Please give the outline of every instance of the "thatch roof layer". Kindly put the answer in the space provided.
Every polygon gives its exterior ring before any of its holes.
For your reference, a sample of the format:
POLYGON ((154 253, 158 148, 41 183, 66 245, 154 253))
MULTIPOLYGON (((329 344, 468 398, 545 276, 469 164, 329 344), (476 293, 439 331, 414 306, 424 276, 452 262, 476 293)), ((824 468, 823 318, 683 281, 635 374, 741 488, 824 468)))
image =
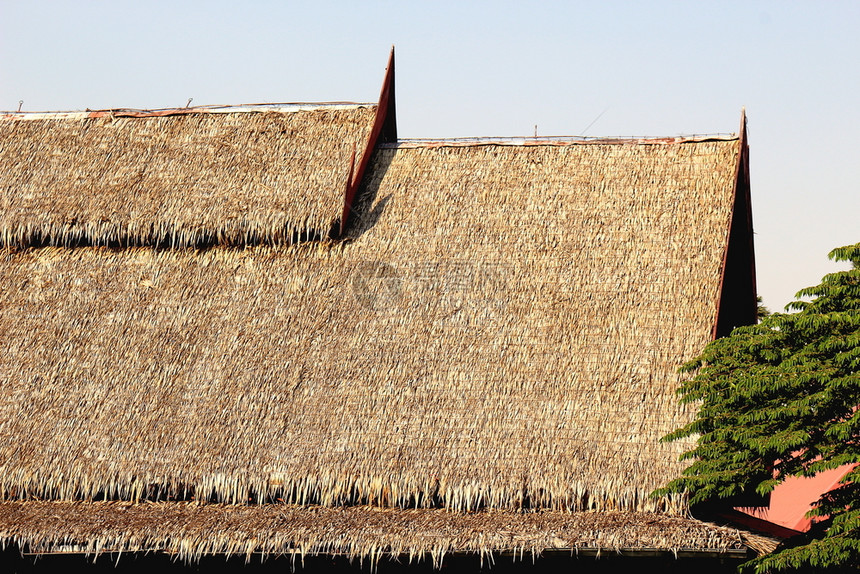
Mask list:
POLYGON ((244 506, 206 505, 191 503, 72 503, 68 502, 0 502, 0 542, 15 544, 37 554, 71 550, 94 555, 111 552, 136 552, 163 551, 178 555, 183 560, 192 561, 211 554, 245 555, 249 559, 254 552, 270 555, 292 554, 299 557, 318 554, 340 554, 373 562, 386 557, 412 561, 431 560, 439 567, 445 555, 455 552, 481 554, 491 561, 493 554, 512 552, 528 558, 551 549, 579 550, 598 549, 608 553, 625 549, 684 550, 722 552, 744 549, 749 542, 742 532, 689 519, 658 514, 623 512, 502 512, 460 513, 437 510, 398 509, 371 507, 299 507, 287 505, 244 506))
POLYGON ((673 501, 651 501, 649 493, 683 468, 677 457, 689 444, 661 445, 658 439, 691 418, 692 407, 677 405, 678 366, 694 355, 710 340, 719 301, 719 281, 734 197, 734 176, 740 148, 738 140, 639 145, 634 143, 557 147, 486 146, 379 150, 370 172, 365 217, 354 231, 363 261, 373 261, 375 280, 371 306, 396 337, 369 323, 366 329, 378 333, 379 353, 403 343, 406 360, 398 359, 399 390, 446 373, 434 400, 442 404, 426 411, 433 423, 418 424, 415 449, 422 433, 431 428, 457 447, 457 476, 471 478, 440 490, 454 507, 514 506, 523 498, 536 505, 643 510, 672 507, 673 501))
POLYGON ((10 114, 0 119, 0 245, 164 245, 173 247, 219 244, 281 243, 327 235, 340 219, 353 149, 361 158, 373 123, 376 105, 296 106, 179 110, 145 113, 125 110, 63 114, 10 114))
POLYGON ((0 487, 7 496, 156 498, 191 491, 197 498, 236 502, 278 498, 297 503, 445 506, 452 509, 540 507, 637 511, 658 509, 683 511, 683 500, 649 500, 649 492, 682 470, 677 456, 689 445, 657 441, 693 415, 674 398, 678 364, 695 355, 709 339, 716 316, 720 272, 731 211, 737 140, 696 143, 549 147, 485 146, 377 151, 349 241, 284 248, 216 249, 201 252, 90 248, 7 251, 0 262, 0 309, 0 487))

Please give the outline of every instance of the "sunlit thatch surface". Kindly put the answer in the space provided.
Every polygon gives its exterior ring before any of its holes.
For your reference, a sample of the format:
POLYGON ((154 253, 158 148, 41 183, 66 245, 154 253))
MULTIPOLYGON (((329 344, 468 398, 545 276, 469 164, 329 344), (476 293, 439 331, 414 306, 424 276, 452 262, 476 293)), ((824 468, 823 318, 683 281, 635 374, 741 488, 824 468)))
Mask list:
MULTIPOLYGON (((367 338, 362 347, 396 399, 387 403, 405 416, 391 422, 402 435, 402 451, 391 458, 404 465, 412 481, 421 478, 413 469, 427 468, 439 480, 438 493, 453 507, 538 505, 579 509, 674 510, 675 501, 649 499, 648 494, 684 468, 677 458, 689 444, 660 444, 658 439, 690 419, 695 407, 680 407, 673 392, 679 382, 678 366, 698 353, 711 338, 718 305, 721 268, 731 215, 739 144, 738 140, 661 144, 441 147, 380 150, 371 169, 363 220, 356 225, 353 258, 374 263, 360 275, 375 277, 362 303, 376 313, 370 320, 359 314, 353 324, 367 338)), ((416 490, 433 491, 432 478, 416 490)))
POLYGON ((36 244, 159 245, 176 246, 208 244, 286 243, 318 235, 326 236, 343 211, 343 198, 354 145, 359 159, 366 145, 375 114, 375 105, 325 106, 275 106, 217 113, 206 110, 162 117, 119 117, 109 114, 12 114, 0 119, 0 244, 18 246, 36 244))
POLYGON ((528 559, 549 549, 599 549, 608 553, 624 549, 722 551, 745 548, 750 542, 741 532, 689 519, 658 514, 623 512, 588 512, 572 513, 548 511, 529 513, 494 511, 465 514, 441 510, 364 507, 299 507, 287 505, 246 506, 201 505, 190 503, 112 503, 0 502, 0 540, 34 552, 73 551, 95 555, 108 552, 163 551, 177 554, 182 560, 195 560, 204 555, 220 553, 236 555, 297 553, 298 557, 316 554, 340 554, 373 561, 390 556, 402 560, 432 560, 438 567, 446 553, 463 552, 483 554, 491 562, 493 553, 514 552, 528 559))
POLYGON ((0 483, 4 496, 157 498, 170 494, 233 502, 279 498, 292 502, 443 506, 453 509, 543 507, 560 509, 683 510, 683 501, 651 500, 646 495, 682 470, 677 458, 687 444, 660 444, 657 439, 690 419, 692 412, 676 405, 677 366, 697 353, 711 337, 729 220, 738 141, 696 143, 549 147, 493 146, 379 151, 371 168, 362 214, 346 243, 201 251, 86 248, 7 251, 0 262, 0 346, 0 483))

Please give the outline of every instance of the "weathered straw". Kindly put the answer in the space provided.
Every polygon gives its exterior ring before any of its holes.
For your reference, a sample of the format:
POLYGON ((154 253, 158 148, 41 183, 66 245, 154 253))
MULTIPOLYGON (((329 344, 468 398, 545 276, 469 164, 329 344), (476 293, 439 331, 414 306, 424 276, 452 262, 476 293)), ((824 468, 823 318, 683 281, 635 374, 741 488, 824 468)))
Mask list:
POLYGON ((346 243, 196 252, 90 248, 5 251, 0 262, 0 346, 0 486, 5 497, 164 499, 167 495, 233 502, 273 500, 330 505, 356 503, 460 509, 546 507, 561 509, 684 511, 684 500, 649 500, 648 493, 682 470, 677 457, 689 444, 659 444, 658 438, 691 418, 691 409, 676 405, 677 365, 696 354, 709 339, 716 313, 720 273, 731 210, 737 140, 666 145, 495 146, 377 151, 357 223, 346 243))
MULTIPOLYGON (((240 555, 250 559, 252 554, 310 556, 320 554, 339 554, 358 559, 374 561, 384 557, 413 561, 431 560, 438 568, 445 556, 455 552, 479 554, 492 562, 492 555, 504 552, 530 559, 550 549, 564 549, 572 552, 597 549, 608 553, 628 549, 676 551, 689 550, 719 552, 742 549, 751 542, 746 533, 686 518, 646 513, 618 512, 506 512, 458 513, 441 510, 407 510, 370 507, 298 507, 286 505, 248 506, 201 505, 190 503, 66 503, 33 501, 25 503, 0 503, 0 541, 39 553, 75 551, 95 556, 102 553, 163 551, 175 554, 184 561, 194 561, 211 554, 240 555)), ((753 536, 759 546, 773 545, 772 541, 753 536)))
POLYGON ((300 110, 220 113, 206 111, 163 117, 95 117, 44 114, 40 119, 0 118, 0 245, 159 245, 173 247, 221 244, 286 243, 329 234, 343 210, 343 194, 354 144, 362 152, 374 119, 375 105, 359 105, 300 110))

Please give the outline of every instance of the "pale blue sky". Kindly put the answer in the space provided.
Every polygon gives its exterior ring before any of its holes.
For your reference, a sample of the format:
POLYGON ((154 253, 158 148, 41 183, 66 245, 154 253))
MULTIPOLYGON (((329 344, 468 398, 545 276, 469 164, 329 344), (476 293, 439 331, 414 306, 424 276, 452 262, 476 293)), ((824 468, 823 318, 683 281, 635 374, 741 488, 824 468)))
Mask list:
POLYGON ((541 135, 583 135, 597 136, 690 134, 737 131, 742 105, 747 107, 750 133, 752 188, 759 291, 772 309, 782 308, 800 288, 817 283, 823 274, 840 268, 825 259, 830 248, 860 240, 860 2, 446 2, 169 2, 24 2, 0 0, 0 109, 46 110, 122 107, 151 108, 183 106, 191 96, 195 105, 328 100, 376 101, 390 45, 397 45, 397 124, 401 137, 532 135, 536 123, 541 135))

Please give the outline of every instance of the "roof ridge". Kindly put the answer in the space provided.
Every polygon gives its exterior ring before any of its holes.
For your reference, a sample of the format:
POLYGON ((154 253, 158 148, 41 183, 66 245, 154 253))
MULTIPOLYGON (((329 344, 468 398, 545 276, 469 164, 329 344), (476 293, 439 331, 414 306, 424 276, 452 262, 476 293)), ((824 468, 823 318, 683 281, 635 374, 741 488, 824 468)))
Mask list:
POLYGON ((104 117, 161 117, 165 116, 204 113, 241 113, 264 112, 289 113, 303 111, 313 111, 327 109, 352 109, 375 106, 375 103, 352 102, 317 102, 263 103, 232 105, 212 105, 189 107, 147 109, 125 108, 113 108, 93 110, 89 109, 72 111, 40 111, 36 112, 0 111, 0 118, 24 120, 33 119, 80 119, 104 117))
POLYGON ((738 133, 716 133, 714 134, 692 134, 666 137, 652 136, 620 136, 600 137, 578 136, 471 137, 451 138, 408 138, 400 139, 395 143, 385 143, 378 146, 384 148, 422 148, 445 147, 463 147, 489 145, 512 146, 554 146, 598 144, 661 144, 694 143, 713 141, 733 141, 738 139, 738 133))

